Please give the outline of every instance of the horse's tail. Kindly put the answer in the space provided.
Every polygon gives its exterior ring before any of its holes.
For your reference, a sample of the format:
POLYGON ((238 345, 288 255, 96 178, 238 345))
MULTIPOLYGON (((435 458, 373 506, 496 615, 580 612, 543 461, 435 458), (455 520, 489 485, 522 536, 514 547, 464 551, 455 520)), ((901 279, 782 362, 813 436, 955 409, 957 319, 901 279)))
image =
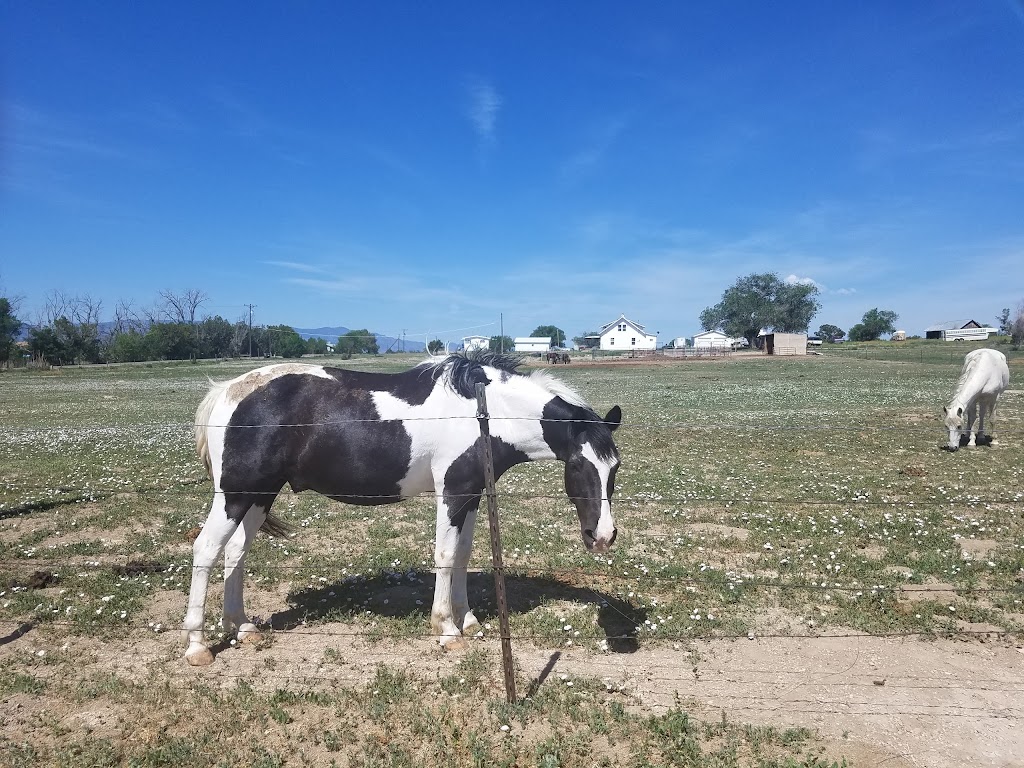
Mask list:
POLYGON ((280 518, 268 512, 265 520, 260 529, 262 531, 275 538, 284 538, 294 530, 294 527, 280 518))
POLYGON ((219 398, 225 386, 210 380, 210 389, 201 402, 197 410, 195 420, 195 428, 196 450, 198 455, 205 465, 209 476, 212 478, 212 464, 209 451, 208 430, 212 413, 219 398))

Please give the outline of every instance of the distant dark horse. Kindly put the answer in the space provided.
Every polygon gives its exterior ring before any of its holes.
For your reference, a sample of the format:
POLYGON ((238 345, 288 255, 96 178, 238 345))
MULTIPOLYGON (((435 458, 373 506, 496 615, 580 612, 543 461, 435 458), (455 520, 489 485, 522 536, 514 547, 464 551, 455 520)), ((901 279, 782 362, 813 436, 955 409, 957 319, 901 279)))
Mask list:
POLYGON ((559 364, 557 363, 569 364, 571 361, 568 353, 552 352, 547 352, 547 359, 550 364, 559 364))
POLYGON ((283 525, 269 513, 272 503, 287 482, 293 491, 314 490, 336 500, 359 505, 389 504, 423 493, 434 493, 437 501, 435 560, 437 571, 431 623, 443 647, 479 629, 468 603, 466 577, 476 515, 484 484, 474 387, 479 382, 485 383, 496 477, 521 462, 555 458, 565 463, 565 490, 577 508, 585 548, 600 553, 610 548, 617 535, 610 504, 620 457, 611 435, 622 419, 618 405, 601 419, 573 390, 544 372, 519 373, 519 359, 487 352, 452 356, 396 374, 367 373, 313 365, 283 364, 263 367, 211 388, 196 415, 196 447, 213 480, 214 496, 209 516, 194 544, 193 576, 184 626, 188 634, 187 660, 194 665, 210 664, 214 657, 202 639, 209 574, 222 551, 225 562, 224 627, 236 628, 239 641, 260 634, 246 616, 243 603, 244 559, 260 527, 279 533, 283 525))

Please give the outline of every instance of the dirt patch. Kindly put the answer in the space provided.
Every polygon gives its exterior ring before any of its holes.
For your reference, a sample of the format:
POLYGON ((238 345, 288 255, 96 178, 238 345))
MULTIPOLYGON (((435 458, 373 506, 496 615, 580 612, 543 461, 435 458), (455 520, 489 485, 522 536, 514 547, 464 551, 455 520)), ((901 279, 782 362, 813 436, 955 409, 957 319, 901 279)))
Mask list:
POLYGON ((973 559, 985 558, 999 546, 999 542, 992 539, 984 539, 962 538, 957 541, 963 554, 973 559))
POLYGON ((694 523, 685 526, 685 530, 691 534, 703 535, 710 535, 716 538, 721 538, 725 539, 732 538, 741 541, 746 541, 749 537, 749 532, 747 529, 712 523, 694 523))
POLYGON ((900 587, 900 597, 911 602, 929 601, 944 602, 954 602, 957 596, 956 589, 953 585, 928 578, 922 585, 907 584, 900 587))
MULTIPOLYGON (((659 713, 680 705, 694 715, 714 722, 724 714, 732 721, 783 727, 812 727, 822 734, 833 754, 846 756, 851 764, 938 768, 952 765, 1011 766, 1024 751, 1024 730, 1018 726, 1024 712, 1018 691, 1024 668, 1024 652, 1007 644, 846 636, 807 636, 807 628, 791 622, 794 637, 699 641, 643 647, 630 653, 608 653, 581 646, 555 650, 517 643, 513 649, 520 672, 520 697, 543 686, 567 685, 580 676, 604 680, 604 694, 640 711, 659 713)), ((338 686, 361 687, 371 682, 381 664, 431 681, 452 675, 465 654, 441 652, 433 638, 372 642, 353 624, 329 623, 273 633, 262 646, 221 647, 212 666, 192 669, 183 660, 184 643, 175 631, 108 641, 29 634, 0 647, 0 663, 61 641, 78 677, 100 680, 112 673, 139 681, 153 675, 173 686, 202 681, 224 690, 236 687, 240 678, 257 690, 272 692, 277 689, 336 690, 338 686)), ((112 702, 46 701, 46 714, 73 732, 115 737, 129 727, 112 702)), ((17 693, 5 699, 4 735, 19 741, 39 725, 41 699, 17 693)), ((493 633, 468 645, 488 651, 492 663, 476 695, 498 698, 502 695, 499 643, 493 633)), ((313 707, 293 712, 289 728, 317 728, 323 713, 313 707)), ((39 675, 68 673, 66 666, 35 668, 39 675)), ((168 592, 180 612, 182 595, 168 592)), ((154 614, 163 609, 163 600, 155 600, 154 614)))

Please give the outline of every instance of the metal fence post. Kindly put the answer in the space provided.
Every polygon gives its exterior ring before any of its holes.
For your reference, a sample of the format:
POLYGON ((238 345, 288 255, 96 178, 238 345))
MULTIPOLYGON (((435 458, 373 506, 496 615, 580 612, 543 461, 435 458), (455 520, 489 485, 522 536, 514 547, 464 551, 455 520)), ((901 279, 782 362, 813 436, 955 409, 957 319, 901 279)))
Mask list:
POLYGON ((477 417, 480 425, 481 441, 481 456, 484 468, 485 492, 487 503, 492 557, 501 641, 506 696, 508 703, 516 703, 516 692, 504 574, 492 451, 485 391, 485 383, 476 383, 475 390, 478 408, 477 417))

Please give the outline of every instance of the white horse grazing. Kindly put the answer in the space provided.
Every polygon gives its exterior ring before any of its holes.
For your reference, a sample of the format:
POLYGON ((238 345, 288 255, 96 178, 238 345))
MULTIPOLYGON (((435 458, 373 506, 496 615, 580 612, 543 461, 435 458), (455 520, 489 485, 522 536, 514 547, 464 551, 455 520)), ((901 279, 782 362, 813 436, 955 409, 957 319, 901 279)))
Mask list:
POLYGON ((964 412, 967 414, 966 429, 970 432, 968 446, 975 447, 978 434, 984 437, 984 427, 986 412, 991 422, 998 396, 1009 386, 1009 371, 1005 355, 997 350, 983 348, 967 353, 956 391, 948 407, 944 407, 944 422, 949 431, 948 449, 954 451, 959 448, 961 436, 964 432, 964 412))

